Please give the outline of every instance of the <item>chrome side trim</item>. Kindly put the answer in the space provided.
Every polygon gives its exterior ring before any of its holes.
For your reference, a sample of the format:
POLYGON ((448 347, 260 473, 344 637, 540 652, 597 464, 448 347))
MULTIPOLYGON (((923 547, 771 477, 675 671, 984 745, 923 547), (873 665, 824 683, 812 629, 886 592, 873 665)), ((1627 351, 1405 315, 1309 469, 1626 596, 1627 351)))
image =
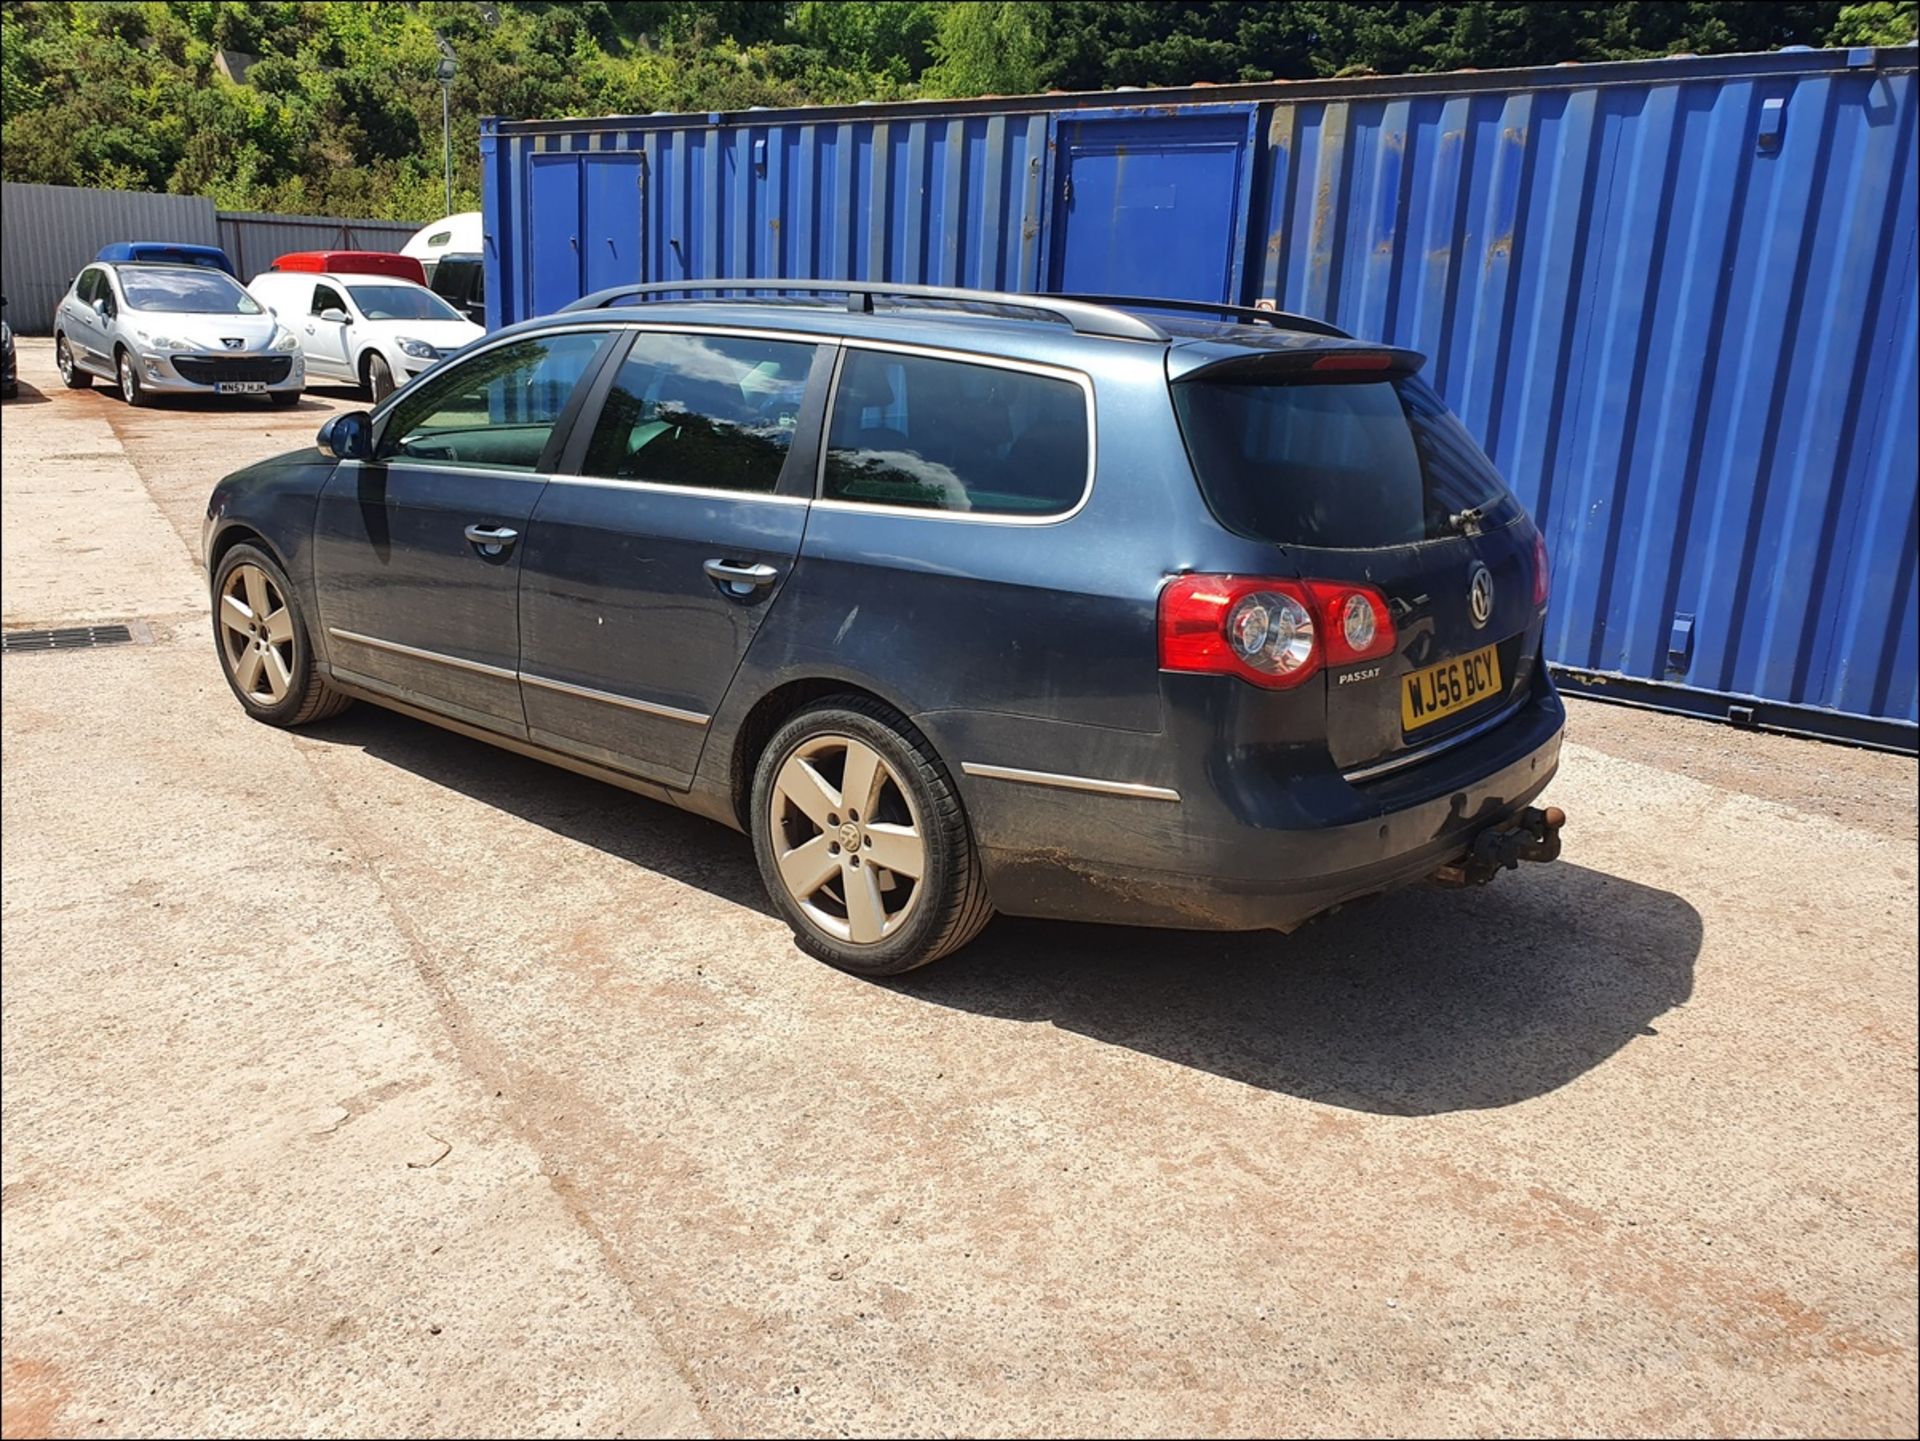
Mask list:
POLYGON ((1180 796, 1176 790, 1138 783, 1123 782, 967 762, 963 762, 961 768, 965 774, 981 778, 1149 800, 1180 802, 1180 796))
POLYGON ((970 351, 847 336, 841 338, 831 378, 816 467, 813 506, 818 510, 898 516, 908 519, 1026 527, 1062 524, 1082 512, 1090 501, 1097 471, 1098 426, 1093 385, 1089 376, 1077 370, 1019 359, 970 351), (1032 516, 940 511, 917 507, 831 499, 825 496, 825 481, 834 411, 847 354, 853 350, 893 353, 1020 372, 1077 385, 1084 394, 1087 430, 1087 473, 1080 495, 1073 505, 1062 511, 1032 516))
POLYGON ((567 474, 555 474, 544 478, 549 484, 621 489, 726 501, 738 501, 791 506, 807 506, 810 502, 808 497, 764 492, 748 492, 646 481, 567 474))
POLYGON ((513 680, 518 678, 518 673, 513 670, 489 665, 329 626, 328 631, 330 636, 357 644, 502 679, 513 680))
POLYGON ((519 678, 526 684, 581 698, 632 709, 648 714, 704 727, 710 722, 712 716, 559 681, 521 672, 519 678))
POLYGON ((1527 696, 1523 695, 1508 706, 1467 728, 1415 750, 1372 765, 1342 772, 1342 778, 1351 783, 1373 779, 1411 767, 1438 756, 1495 728, 1512 718, 1525 702, 1527 696))

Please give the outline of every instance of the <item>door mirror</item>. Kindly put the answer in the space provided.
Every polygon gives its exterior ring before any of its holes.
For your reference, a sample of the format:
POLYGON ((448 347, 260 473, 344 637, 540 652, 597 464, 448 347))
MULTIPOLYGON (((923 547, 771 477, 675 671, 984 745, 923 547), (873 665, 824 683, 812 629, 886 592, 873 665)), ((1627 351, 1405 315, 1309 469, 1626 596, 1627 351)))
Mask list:
POLYGON ((325 457, 339 460, 363 460, 370 457, 372 428, 369 414, 362 410, 333 416, 321 427, 316 439, 317 447, 325 457))
POLYGON ((108 302, 103 298, 96 298, 92 303, 92 309, 103 321, 109 318, 108 302))
POLYGON ((330 307, 320 312, 320 320, 341 324, 347 324, 349 317, 345 311, 336 307, 330 307))

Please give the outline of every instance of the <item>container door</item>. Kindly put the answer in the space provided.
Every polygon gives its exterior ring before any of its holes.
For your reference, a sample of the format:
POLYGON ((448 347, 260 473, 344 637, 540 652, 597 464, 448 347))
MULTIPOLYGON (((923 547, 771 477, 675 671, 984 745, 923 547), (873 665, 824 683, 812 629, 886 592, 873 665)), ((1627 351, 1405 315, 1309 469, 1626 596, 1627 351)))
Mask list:
POLYGON ((581 257, 581 191, 580 158, 573 155, 535 156, 531 162, 531 201, 530 234, 532 316, 550 315, 583 295, 581 257))
POLYGON ((584 236, 585 294, 616 285, 640 282, 640 154, 634 151, 588 155, 585 159, 585 225, 584 236))
POLYGON ((1232 301, 1238 297, 1246 227, 1248 177, 1254 137, 1252 108, 1241 106, 1180 115, 1099 114, 1060 120, 1057 149, 1064 171, 1056 183, 1055 235, 1049 287, 1059 292, 1232 301))

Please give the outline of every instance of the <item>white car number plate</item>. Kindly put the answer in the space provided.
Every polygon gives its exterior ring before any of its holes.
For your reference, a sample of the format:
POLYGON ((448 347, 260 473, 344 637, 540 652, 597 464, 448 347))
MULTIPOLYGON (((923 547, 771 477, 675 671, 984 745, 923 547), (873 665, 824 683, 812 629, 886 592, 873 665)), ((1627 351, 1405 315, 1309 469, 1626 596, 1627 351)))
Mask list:
POLYGON ((215 388, 217 394, 252 394, 263 393, 266 388, 264 382, 254 381, 218 382, 215 388))

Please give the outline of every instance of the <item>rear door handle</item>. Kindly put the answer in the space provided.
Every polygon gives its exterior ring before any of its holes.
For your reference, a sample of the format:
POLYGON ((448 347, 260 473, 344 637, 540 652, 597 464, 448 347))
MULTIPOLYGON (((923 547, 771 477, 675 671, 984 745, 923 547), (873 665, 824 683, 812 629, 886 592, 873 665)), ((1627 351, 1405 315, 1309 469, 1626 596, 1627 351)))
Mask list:
POLYGON ((474 524, 465 528, 465 538, 480 549, 484 555, 493 556, 500 555, 518 539, 518 530, 504 527, 492 527, 474 524))
POLYGON ((749 595, 756 589, 770 585, 779 573, 774 566, 765 563, 743 564, 716 558, 706 561, 703 568, 707 576, 735 596, 749 595))

